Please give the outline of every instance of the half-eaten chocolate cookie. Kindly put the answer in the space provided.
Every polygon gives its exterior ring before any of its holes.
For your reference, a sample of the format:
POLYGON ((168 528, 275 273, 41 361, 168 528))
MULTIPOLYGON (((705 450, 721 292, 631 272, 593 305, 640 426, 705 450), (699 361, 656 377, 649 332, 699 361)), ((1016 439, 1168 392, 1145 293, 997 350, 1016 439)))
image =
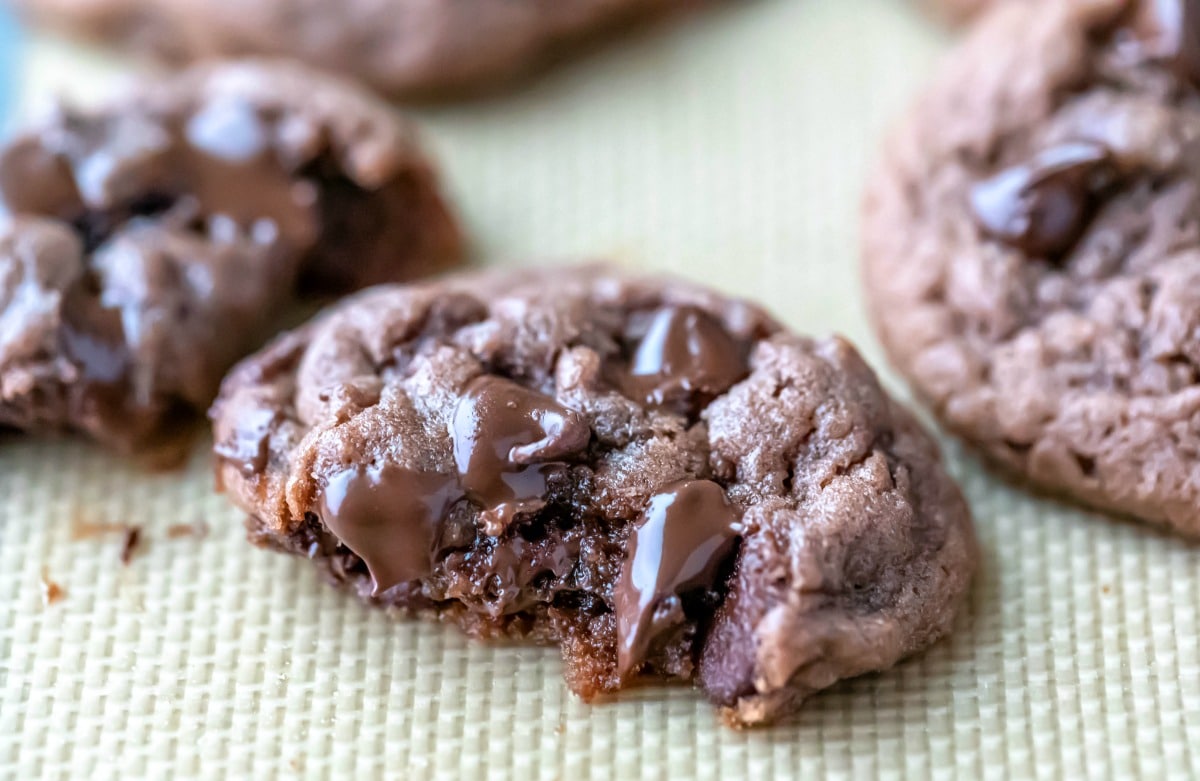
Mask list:
POLYGON ((374 603, 450 620, 475 637, 523 637, 561 645, 569 686, 586 699, 646 679, 695 680, 735 725, 770 723, 838 679, 887 668, 948 632, 977 560, 969 511, 930 438, 886 393, 852 347, 842 339, 813 340, 789 333, 759 308, 679 281, 633 276, 598 266, 462 276, 422 285, 381 287, 350 298, 241 364, 227 378, 213 410, 219 483, 249 517, 252 541, 311 559, 333 580, 374 603))

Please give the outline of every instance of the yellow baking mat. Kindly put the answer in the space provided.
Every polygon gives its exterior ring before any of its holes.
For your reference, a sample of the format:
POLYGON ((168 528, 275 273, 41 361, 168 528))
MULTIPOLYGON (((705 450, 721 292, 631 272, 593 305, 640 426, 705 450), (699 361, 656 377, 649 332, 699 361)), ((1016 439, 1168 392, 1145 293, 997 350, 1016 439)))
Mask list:
MULTIPOLYGON (((835 777, 902 779, 1115 777, 1189 778, 1200 772, 1200 549, 1137 528, 1032 498, 1003 485, 952 445, 948 454, 977 514, 984 566, 954 637, 894 671, 846 683, 812 700, 795 722, 754 733, 727 730, 699 695, 687 688, 650 689, 588 707, 565 691, 555 650, 473 644, 449 628, 395 620, 321 584, 307 562, 253 549, 243 541, 241 518, 216 496, 202 449, 185 475, 146 476, 83 444, 6 440, 0 448, 0 778, 137 778, 692 779, 835 777), (89 524, 141 525, 143 544, 127 567, 120 564, 121 533, 96 534, 89 524), (210 528, 207 538, 171 537, 169 526, 201 522, 210 528), (44 605, 44 576, 66 593, 44 605)), ((496 264, 579 255, 611 255, 630 265, 670 270, 761 300, 798 329, 848 334, 878 365, 881 356, 863 317, 857 281, 857 201, 885 125, 932 68, 947 39, 898 0, 755 0, 626 39, 513 95, 419 110, 481 256, 496 264)), ((37 42, 24 58, 25 113, 56 92, 94 97, 112 82, 113 68, 62 43, 37 42)))

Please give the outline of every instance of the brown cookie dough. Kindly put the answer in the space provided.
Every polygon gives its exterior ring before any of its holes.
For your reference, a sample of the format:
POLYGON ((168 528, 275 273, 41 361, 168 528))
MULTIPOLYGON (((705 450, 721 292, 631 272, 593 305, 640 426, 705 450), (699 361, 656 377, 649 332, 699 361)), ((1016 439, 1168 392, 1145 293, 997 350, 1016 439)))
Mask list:
POLYGON ((329 293, 439 270, 461 255, 459 233, 438 192, 434 173, 415 144, 412 131, 392 111, 356 88, 291 64, 241 63, 203 67, 142 87, 95 110, 61 109, 43 124, 19 135, 0 150, 0 425, 30 431, 74 429, 122 452, 145 450, 176 429, 180 420, 208 408, 225 370, 280 326, 280 317, 301 290, 329 293))
POLYGON ((373 602, 455 622, 474 637, 523 637, 562 646, 569 685, 586 699, 642 678, 695 680, 737 725, 777 720, 838 679, 887 668, 947 633, 974 568, 976 557, 968 507, 940 463, 937 447, 907 412, 889 398, 853 348, 842 339, 814 340, 788 333, 758 307, 677 281, 634 276, 597 266, 464 276, 418 286, 377 288, 345 301, 240 365, 227 377, 213 411, 219 484, 248 514, 252 541, 311 559, 333 580, 373 602))
POLYGON ((263 55, 294 57, 324 68, 359 78, 391 95, 426 95, 482 86, 505 80, 578 47, 583 39, 645 16, 697 4, 700 0, 240 0, 8 0, 33 20, 117 45, 124 51, 144 52, 171 64, 222 56, 263 55))
POLYGON ((1122 0, 1046 0, 1036 16, 1005 5, 988 15, 954 56, 888 146, 884 163, 866 198, 865 285, 882 339, 895 363, 946 424, 1008 470, 1051 492, 1200 537, 1200 87, 1200 4, 1193 2, 1126 2, 1122 0))

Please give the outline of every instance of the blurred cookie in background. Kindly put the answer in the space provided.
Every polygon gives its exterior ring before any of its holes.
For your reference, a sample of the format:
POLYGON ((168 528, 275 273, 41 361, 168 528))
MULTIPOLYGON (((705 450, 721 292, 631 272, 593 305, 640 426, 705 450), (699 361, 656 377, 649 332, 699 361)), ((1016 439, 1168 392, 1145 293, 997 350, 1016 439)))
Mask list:
POLYGON ((246 62, 200 66, 176 76, 146 83, 96 109, 61 108, 0 148, 0 426, 36 433, 74 430, 121 452, 155 452, 208 406, 226 369, 281 326, 282 314, 304 294, 324 296, 379 282, 434 272, 459 262, 463 247, 456 222, 440 194, 438 181, 409 124, 376 97, 337 79, 291 63, 246 62))
POLYGON ((7 0, 29 20, 107 43, 126 52, 150 55, 165 63, 178 64, 204 58, 261 54, 294 57, 329 70, 357 77, 393 97, 430 96, 496 84, 570 52, 586 39, 656 13, 701 4, 706 0, 457 0, 453 2, 413 0, 7 0))
POLYGON ((864 278, 871 313, 892 360, 946 425, 980 449, 992 462, 1048 492, 1200 538, 1200 137, 1200 4, 1178 0, 1042 0, 1035 15, 1019 2, 1003 3, 980 20, 891 139, 866 201, 864 278))

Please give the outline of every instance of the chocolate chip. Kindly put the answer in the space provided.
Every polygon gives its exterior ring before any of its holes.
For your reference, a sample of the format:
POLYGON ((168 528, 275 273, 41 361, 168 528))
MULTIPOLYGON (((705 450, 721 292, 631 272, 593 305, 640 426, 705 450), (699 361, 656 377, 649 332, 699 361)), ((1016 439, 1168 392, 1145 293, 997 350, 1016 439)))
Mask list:
POLYGON ((1067 253, 1079 239, 1091 218, 1095 192, 1102 185, 1103 175, 1111 171, 1112 155, 1104 146, 1088 142, 1075 142, 1058 145, 1040 154, 1028 163, 1009 168, 975 186, 969 195, 975 220, 984 233, 1031 256, 1055 258, 1067 253))
POLYGON ((262 473, 266 468, 269 459, 270 439, 279 422, 280 417, 276 410, 255 410, 252 415, 247 415, 242 426, 235 430, 228 440, 215 443, 214 452, 218 457, 237 466, 243 475, 250 477, 262 473))
POLYGON ((454 477, 387 464, 365 468, 350 468, 333 475, 324 487, 319 502, 319 512, 324 523, 345 545, 365 562, 373 580, 374 593, 379 594, 395 585, 424 577, 430 573, 440 524, 453 503, 462 495, 454 477))
POLYGON ((671 306, 662 308, 653 313, 644 333, 637 342, 629 368, 625 388, 627 394, 648 404, 693 407, 723 392, 748 374, 745 351, 719 320, 698 307, 686 306, 671 306))
POLYGON ((468 498, 481 507, 486 533, 498 537, 518 514, 534 512, 544 506, 548 475, 566 468, 561 460, 586 449, 591 436, 590 426, 579 414, 558 404, 554 399, 498 377, 482 375, 470 383, 454 411, 452 425, 453 447, 460 482, 468 498))
POLYGON ((458 475, 445 475, 387 464, 343 470, 331 477, 323 487, 317 504, 321 519, 334 535, 367 564, 376 595, 398 584, 421 578, 430 574, 442 526, 451 507, 464 496, 480 507, 486 534, 499 537, 517 515, 538 511, 544 506, 548 477, 566 466, 561 460, 586 448, 591 436, 590 427, 579 414, 556 403, 553 399, 504 379, 485 375, 470 382, 454 412, 451 432, 458 475))
POLYGON ((652 498, 631 537, 628 555, 614 590, 617 626, 618 674, 623 679, 636 672, 655 638, 684 620, 678 598, 689 590, 713 587, 724 562, 733 551, 740 532, 739 518, 720 485, 704 479, 678 482, 652 498))

